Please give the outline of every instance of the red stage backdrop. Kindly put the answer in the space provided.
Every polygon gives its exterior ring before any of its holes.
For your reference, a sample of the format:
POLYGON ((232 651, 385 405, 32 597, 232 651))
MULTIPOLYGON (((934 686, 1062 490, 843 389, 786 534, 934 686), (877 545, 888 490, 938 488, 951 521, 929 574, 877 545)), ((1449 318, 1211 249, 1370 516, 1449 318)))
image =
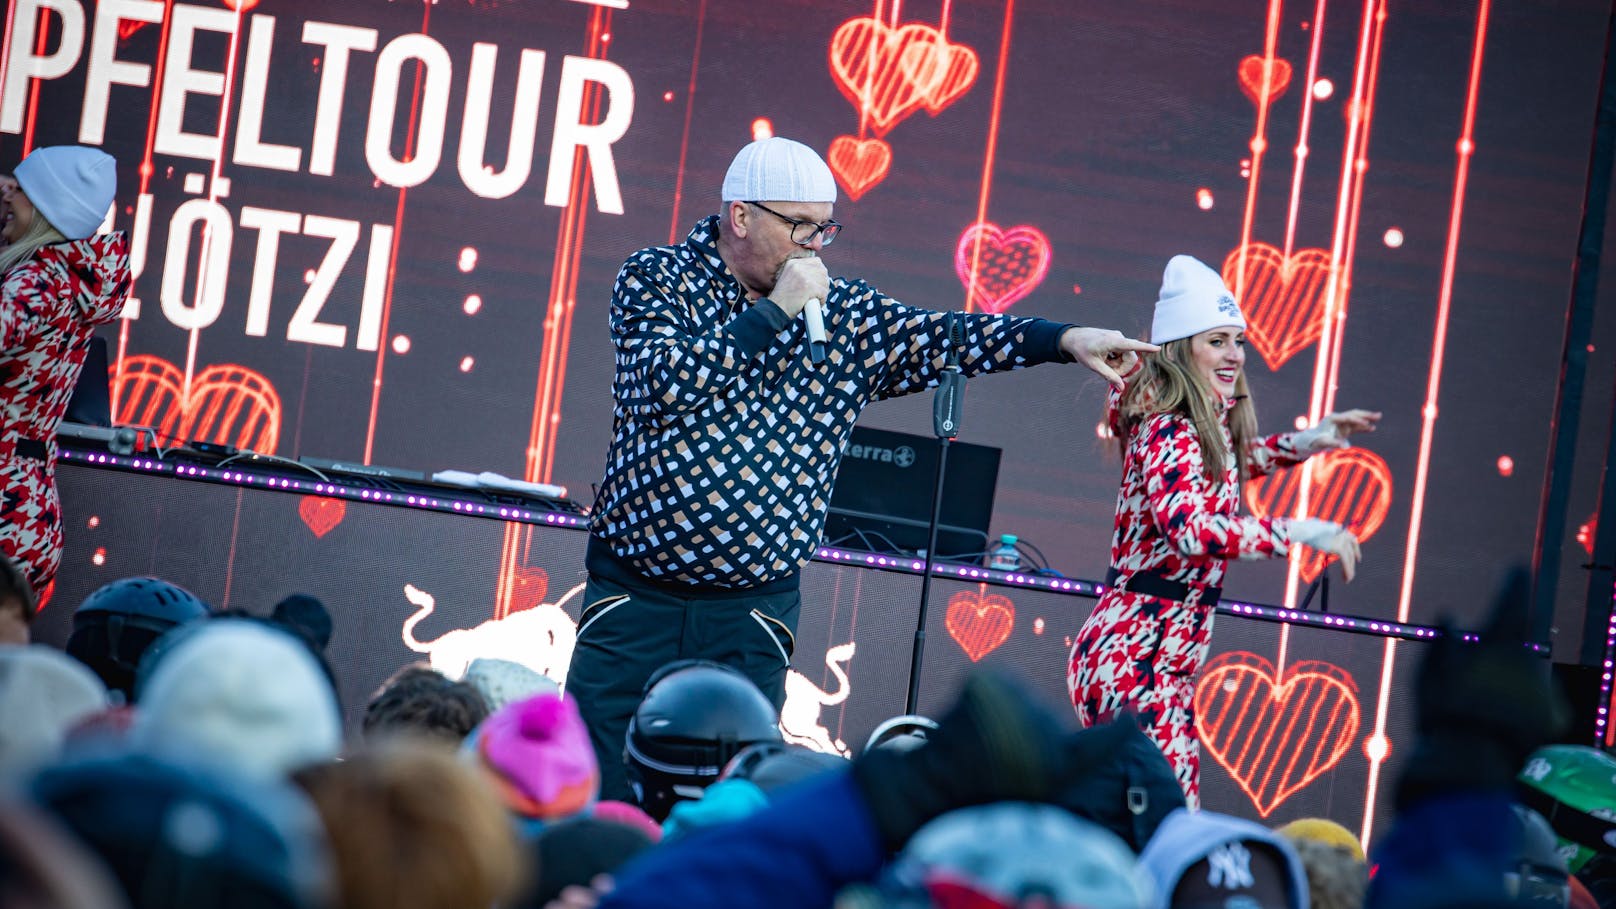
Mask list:
MULTIPOLYGON (((1267 431, 1288 430, 1336 407, 1380 408, 1384 427, 1362 447, 1247 489, 1251 510, 1346 519, 1366 540, 1360 581, 1333 593, 1335 609, 1385 619, 1474 622, 1504 570, 1531 550, 1608 6, 1595 0, 1540 4, 1150 0, 1105 6, 1056 0, 342 0, 9 0, 0 57, 0 168, 42 144, 98 143, 119 158, 120 189, 110 226, 131 231, 137 283, 122 320, 110 328, 116 416, 170 436, 418 469, 486 470, 567 485, 582 502, 599 477, 610 426, 609 286, 623 258, 638 247, 676 241, 717 206, 721 172, 740 144, 769 132, 803 140, 824 152, 846 194, 835 215, 849 227, 827 257, 834 272, 865 277, 909 304, 1025 314, 1143 333, 1166 259, 1187 252, 1222 270, 1251 319, 1249 374, 1267 431)), ((1062 572, 1093 578, 1105 571, 1118 468, 1098 434, 1103 389, 1080 369, 1051 367, 971 383, 962 438, 1004 448, 993 528, 1036 543, 1062 572)), ((1375 643, 1368 663, 1324 667, 1285 629, 1254 650, 1224 628, 1204 707, 1214 740, 1243 733, 1226 702, 1268 689, 1273 703, 1314 703, 1357 732, 1311 743, 1268 778, 1232 756, 1229 773, 1259 806, 1271 806, 1333 761, 1365 761, 1364 742, 1381 742, 1407 671, 1402 653, 1375 643)), ((161 558, 138 522, 91 548, 72 525, 64 591, 188 558, 227 591, 243 551, 212 549, 222 517, 162 511, 161 558)), ((530 528, 506 524, 452 566, 477 581, 426 582, 446 565, 422 564, 417 590, 495 621, 521 611, 538 571, 576 572, 576 557, 549 564, 530 528)), ((1228 589, 1248 601, 1292 603, 1323 565, 1301 556, 1289 564, 1236 565, 1228 589)), ((272 535, 278 585, 325 560, 342 522, 331 506, 310 506, 296 544, 272 535)), ((955 639, 967 651, 992 649, 996 600, 982 591, 955 639)), ((928 401, 921 396, 872 408, 871 425, 926 433, 928 401)), ((113 475, 67 489, 82 517, 131 492, 113 475)), ((1580 602, 1580 546, 1568 545, 1564 589, 1580 602)), ((408 609, 394 582, 351 595, 408 609)), ((1563 615, 1557 653, 1574 653, 1581 621, 1563 615)), ((427 542, 376 557, 431 561, 427 542)), ((1595 346, 1616 350, 1616 327, 1604 320, 1595 346)), ((1609 354, 1596 357, 1592 383, 1610 382, 1609 354)), ((1037 651, 1055 673, 1062 646, 1037 651)), ((1572 535, 1593 507, 1574 509, 1572 535)))

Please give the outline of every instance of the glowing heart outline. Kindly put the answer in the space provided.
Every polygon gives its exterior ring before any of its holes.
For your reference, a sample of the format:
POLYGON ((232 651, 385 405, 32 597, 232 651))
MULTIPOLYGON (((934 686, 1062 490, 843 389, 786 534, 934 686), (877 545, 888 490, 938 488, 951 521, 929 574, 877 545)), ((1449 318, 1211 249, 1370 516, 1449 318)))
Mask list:
MULTIPOLYGON (((1392 470, 1379 455, 1362 447, 1325 451, 1310 460, 1312 473, 1308 507, 1308 515, 1342 524, 1363 542, 1375 535, 1383 524, 1390 508, 1393 491, 1392 470)), ((1304 469, 1298 466, 1247 482, 1244 491, 1247 507, 1257 517, 1294 515, 1304 469)), ((1299 564, 1299 572, 1309 583, 1316 578, 1332 557, 1311 548, 1305 548, 1299 564)))
POLYGON ((1040 231, 1029 225, 1019 225, 1006 230, 991 222, 978 222, 966 228, 955 248, 955 272, 968 293, 968 305, 973 303, 985 311, 1000 314, 1033 292, 1048 274, 1052 255, 1049 239, 1040 231))
POLYGON ((874 17, 856 17, 845 22, 834 31, 829 48, 829 65, 834 84, 865 118, 877 137, 884 137, 892 128, 922 107, 938 113, 970 87, 974 79, 975 52, 966 46, 949 44, 936 28, 917 22, 894 27, 874 17), (969 62, 957 55, 956 46, 970 56, 969 62))
POLYGON ((1324 249, 1307 248, 1296 251, 1288 258, 1278 249, 1268 244, 1254 241, 1244 246, 1245 258, 1244 286, 1240 287, 1240 265, 1242 249, 1238 247, 1230 252, 1223 263, 1222 275, 1226 284, 1240 296, 1248 340, 1256 348, 1271 371, 1277 371, 1294 355, 1319 341, 1323 328, 1327 287, 1333 264, 1332 255, 1324 249))
POLYGON ((1207 664, 1196 686, 1193 703, 1205 749, 1246 794, 1261 817, 1266 818, 1287 799, 1336 766, 1349 751, 1360 729, 1361 711, 1353 676, 1331 663, 1305 660, 1288 666, 1281 679, 1270 661, 1250 652, 1233 652, 1219 655, 1207 664), (1252 709, 1265 687, 1267 696, 1252 709), (1317 721, 1328 708, 1328 716, 1322 724, 1317 721))
POLYGON ((117 402, 116 422, 125 425, 153 427, 165 445, 198 440, 230 445, 262 454, 273 454, 278 444, 281 419, 281 401, 273 385, 258 372, 236 364, 215 364, 198 371, 193 378, 189 397, 184 394, 184 375, 178 368, 159 356, 142 354, 124 358, 111 382, 111 398, 117 402))
POLYGON ((931 87, 922 103, 929 116, 935 117, 970 89, 975 82, 979 69, 979 60, 975 51, 966 45, 949 43, 939 31, 937 42, 928 48, 921 45, 910 45, 899 58, 899 65, 904 71, 905 76, 919 84, 931 83, 931 87))
POLYGON ((884 140, 873 138, 862 139, 844 135, 833 140, 828 150, 828 163, 837 179, 853 200, 858 200, 866 192, 882 181, 889 173, 892 161, 891 147, 884 140))
POLYGON ((1015 607, 1010 598, 1001 594, 966 590, 950 596, 945 615, 945 627, 950 636, 974 664, 1004 644, 1012 634, 1015 618, 1015 607))
POLYGON ((1290 63, 1282 58, 1274 57, 1270 76, 1267 97, 1263 98, 1262 92, 1266 58, 1261 55, 1249 55, 1241 60, 1237 68, 1237 76, 1242 92, 1255 104, 1270 103, 1284 93, 1289 84, 1293 74, 1293 69, 1290 63))

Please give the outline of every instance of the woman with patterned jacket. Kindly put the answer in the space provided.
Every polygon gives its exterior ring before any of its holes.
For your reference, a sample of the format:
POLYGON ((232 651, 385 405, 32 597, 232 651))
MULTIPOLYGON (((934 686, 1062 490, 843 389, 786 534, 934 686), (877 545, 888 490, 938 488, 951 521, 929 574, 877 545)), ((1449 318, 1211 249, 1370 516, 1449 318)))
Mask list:
POLYGON ((1120 711, 1130 709, 1173 766, 1191 806, 1199 805, 1199 740, 1192 709, 1193 679, 1207 657, 1214 614, 1227 559, 1285 558, 1297 542, 1337 556, 1349 581, 1359 558, 1358 540, 1341 525, 1313 518, 1255 517, 1239 515, 1240 483, 1327 450, 1346 447, 1348 434, 1373 430, 1381 414, 1358 410, 1330 414, 1309 430, 1258 438, 1243 370, 1245 321, 1218 273, 1190 256, 1176 256, 1168 263, 1154 316, 1151 339, 1162 351, 1143 358, 1124 391, 1111 390, 1107 419, 1124 452, 1124 476, 1117 503, 1110 569, 1105 593, 1073 642, 1067 684, 1078 716, 1085 726, 1108 722, 1120 711))
POLYGON ((125 233, 94 236, 114 201, 115 161, 100 150, 78 146, 38 148, 16 167, 15 181, 0 185, 8 209, 0 233, 11 244, 0 251, 0 278, 4 293, 0 304, 0 550, 22 567, 42 603, 61 560, 62 533, 59 500, 54 480, 56 432, 78 379, 95 326, 113 320, 121 310, 131 282, 125 233))

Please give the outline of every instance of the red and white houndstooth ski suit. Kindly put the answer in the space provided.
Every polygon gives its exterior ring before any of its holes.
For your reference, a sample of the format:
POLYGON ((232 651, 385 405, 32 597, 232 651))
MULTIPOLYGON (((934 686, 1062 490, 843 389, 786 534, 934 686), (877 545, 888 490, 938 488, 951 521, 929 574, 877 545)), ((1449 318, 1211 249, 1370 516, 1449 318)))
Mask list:
POLYGON ((37 593, 44 594, 61 560, 62 533, 59 500, 55 484, 56 434, 79 376, 94 327, 113 320, 121 310, 131 282, 126 233, 115 233, 45 246, 4 274, 0 306, 0 412, 4 421, 0 438, 0 550, 23 569, 37 593), (49 453, 45 461, 16 455, 18 440, 44 441, 49 453))
MULTIPOLYGON (((1117 585, 1105 592, 1073 643, 1068 670, 1068 687, 1079 718, 1085 727, 1110 721, 1119 710, 1130 708, 1173 766, 1192 808, 1199 804, 1199 739, 1193 712, 1194 676, 1207 660, 1214 609, 1199 603, 1203 588, 1221 585, 1227 559, 1285 558, 1290 547, 1287 519, 1240 516, 1238 467, 1230 457, 1222 482, 1214 486, 1204 476, 1202 449, 1192 421, 1181 414, 1157 414, 1142 421, 1125 444, 1123 480, 1117 503, 1110 565, 1120 573, 1117 585), (1184 603, 1125 591, 1127 577, 1144 570, 1190 586, 1192 592, 1184 603)), ((1300 461, 1291 433, 1253 440, 1248 451, 1247 471, 1253 478, 1300 461)), ((1111 390, 1108 420, 1120 437, 1119 393, 1111 390)), ((1233 450, 1225 405, 1219 414, 1226 451, 1233 450)))

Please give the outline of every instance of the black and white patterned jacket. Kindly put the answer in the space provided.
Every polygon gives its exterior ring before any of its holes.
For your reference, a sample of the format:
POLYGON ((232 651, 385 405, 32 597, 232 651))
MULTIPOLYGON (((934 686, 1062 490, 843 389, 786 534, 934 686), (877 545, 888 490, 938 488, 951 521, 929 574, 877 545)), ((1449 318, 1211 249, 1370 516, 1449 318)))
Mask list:
MULTIPOLYGON (((752 302, 717 253, 717 216, 700 221, 683 244, 641 250, 627 260, 614 285, 610 324, 616 352, 614 435, 592 517, 593 552, 653 581, 727 590, 789 587, 817 547, 843 447, 863 408, 872 401, 909 394, 937 384, 947 349, 946 314, 903 305, 861 281, 833 278, 825 308, 827 362, 817 367, 807 360, 804 323, 765 298, 752 302)), ((960 351, 961 370, 968 376, 1066 360, 1057 343, 1065 325, 1045 319, 961 313, 964 343, 960 351)))

